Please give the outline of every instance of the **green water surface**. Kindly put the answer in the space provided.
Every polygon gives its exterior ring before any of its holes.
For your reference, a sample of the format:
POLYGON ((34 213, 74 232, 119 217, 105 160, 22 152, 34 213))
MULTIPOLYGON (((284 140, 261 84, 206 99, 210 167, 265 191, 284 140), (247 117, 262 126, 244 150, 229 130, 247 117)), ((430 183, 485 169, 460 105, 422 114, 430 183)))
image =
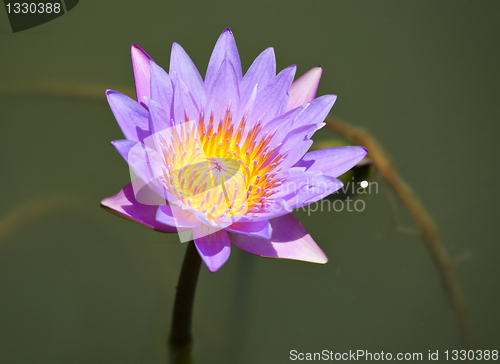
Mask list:
MULTIPOLYGON (((175 235, 158 233, 108 213, 99 206, 100 200, 118 192, 129 180, 128 167, 109 142, 123 137, 103 96, 106 87, 129 93, 134 88, 129 46, 136 42, 167 70, 171 45, 175 40, 185 48, 203 75, 217 37, 228 26, 234 31, 244 71, 264 48, 274 46, 279 70, 296 63, 299 75, 318 64, 325 68, 317 95, 333 93, 339 95, 331 114, 370 131, 391 154, 401 175, 409 182, 439 226, 444 246, 457 262, 456 273, 464 298, 469 322, 470 350, 500 350, 500 279, 498 145, 500 105, 500 7, 498 1, 214 1, 81 1, 71 12, 39 27, 12 34, 5 11, 0 10, 0 217, 9 222, 0 233, 0 364, 102 363, 107 364, 151 364, 167 362, 166 342, 176 283, 185 249, 175 235), (28 92, 35 87, 57 86, 102 88, 101 100, 28 92)), ((435 267, 407 212, 381 189, 363 198, 365 209, 361 212, 299 212, 295 213, 330 259, 326 266, 256 257, 233 248, 229 261, 214 275, 202 266, 195 303, 193 355, 196 363, 290 363, 290 351, 305 352, 367 350, 373 353, 424 353, 439 351, 443 363, 445 350, 459 349, 458 327, 435 267), (390 231, 396 218, 402 231, 390 231)), ((324 129, 316 134, 316 141, 339 137, 324 129)))

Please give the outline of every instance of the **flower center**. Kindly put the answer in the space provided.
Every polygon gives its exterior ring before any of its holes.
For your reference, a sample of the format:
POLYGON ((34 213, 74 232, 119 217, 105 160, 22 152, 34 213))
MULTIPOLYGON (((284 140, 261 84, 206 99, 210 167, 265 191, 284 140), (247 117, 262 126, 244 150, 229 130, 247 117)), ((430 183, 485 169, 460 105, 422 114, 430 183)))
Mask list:
POLYGON ((263 135, 260 124, 245 132, 246 121, 244 117, 237 126, 232 123, 230 111, 227 111, 223 120, 216 126, 211 116, 206 126, 203 116, 197 121, 187 121, 160 133, 160 147, 164 163, 162 180, 164 187, 174 199, 173 203, 177 201, 214 218, 222 218, 228 216, 241 216, 251 212, 256 212, 266 205, 266 201, 273 193, 273 187, 280 184, 276 178, 277 168, 282 158, 270 144, 273 136, 263 135))

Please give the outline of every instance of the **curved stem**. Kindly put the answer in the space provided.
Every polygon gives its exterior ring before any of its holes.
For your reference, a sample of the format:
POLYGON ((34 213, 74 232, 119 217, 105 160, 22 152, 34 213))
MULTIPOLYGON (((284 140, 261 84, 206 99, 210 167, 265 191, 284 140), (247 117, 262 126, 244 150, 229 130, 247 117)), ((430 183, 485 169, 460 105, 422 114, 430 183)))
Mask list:
POLYGON ((409 212, 418 226, 424 242, 441 276, 442 282, 450 303, 454 311, 457 318, 459 329, 461 345, 467 348, 467 328, 464 304, 457 281, 454 274, 453 267, 448 255, 441 242, 436 224, 430 215, 426 210, 418 198, 408 185, 397 173, 390 159, 379 143, 366 131, 362 128, 351 126, 337 119, 329 117, 324 121, 329 128, 336 132, 345 136, 351 140, 356 144, 366 147, 369 151, 369 155, 373 162, 389 185, 409 212))
MULTIPOLYGON (((381 146, 368 132, 363 129, 346 124, 337 119, 326 118, 325 122, 330 129, 347 137, 357 144, 365 146, 369 149, 372 160, 392 189, 408 210, 417 224, 427 247, 439 271, 450 302, 458 319, 462 346, 466 346, 466 330, 465 306, 453 270, 453 266, 441 242, 436 225, 419 200, 408 185, 396 172, 389 158, 381 146)), ((173 346, 182 345, 189 346, 192 340, 190 331, 191 323, 191 316, 195 289, 201 260, 192 241, 188 247, 181 272, 176 297, 170 342, 173 346)), ((68 97, 68 96, 101 101, 105 100, 103 90, 106 88, 93 85, 39 84, 41 85, 10 88, 0 88, 0 95, 50 95, 68 97)), ((124 93, 132 96, 135 92, 130 89, 124 93)))
POLYGON ((176 294, 173 312, 170 340, 171 345, 178 348, 190 346, 192 339, 191 330, 192 312, 196 287, 198 277, 201 264, 201 258, 192 240, 188 245, 183 262, 176 290, 176 294))

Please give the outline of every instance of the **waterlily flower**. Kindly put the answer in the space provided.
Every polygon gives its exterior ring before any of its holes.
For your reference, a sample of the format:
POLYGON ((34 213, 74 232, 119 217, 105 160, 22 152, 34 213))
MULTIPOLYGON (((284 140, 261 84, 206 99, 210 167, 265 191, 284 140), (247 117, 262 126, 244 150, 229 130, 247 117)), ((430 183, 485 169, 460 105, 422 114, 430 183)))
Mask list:
POLYGON ((239 55, 233 35, 227 28, 219 38, 212 53, 204 80, 182 47, 174 42, 171 53, 169 74, 161 68, 135 43, 131 49, 137 96, 136 101, 116 91, 106 90, 108 102, 126 139, 112 142, 138 179, 127 185, 117 195, 102 200, 102 205, 110 211, 155 230, 165 232, 190 233, 200 255, 211 272, 217 271, 227 260, 232 246, 260 256, 304 261, 323 264, 327 262, 327 257, 291 211, 319 200, 342 187, 342 183, 336 178, 357 164, 367 153, 366 149, 354 146, 336 147, 307 152, 311 146, 313 133, 325 125, 324 120, 336 100, 336 95, 315 96, 322 72, 321 67, 315 67, 293 82, 296 66, 290 66, 277 74, 273 48, 264 49, 243 76, 239 55))

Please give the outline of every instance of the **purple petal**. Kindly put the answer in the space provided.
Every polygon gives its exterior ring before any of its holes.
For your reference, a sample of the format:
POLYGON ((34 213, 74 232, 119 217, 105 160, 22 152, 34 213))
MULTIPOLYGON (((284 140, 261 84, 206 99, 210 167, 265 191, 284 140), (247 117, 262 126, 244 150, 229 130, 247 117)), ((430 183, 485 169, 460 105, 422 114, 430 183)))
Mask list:
POLYGON ((219 37, 211 56, 207 69, 205 80, 205 89, 207 92, 211 89, 216 77, 223 62, 226 58, 230 60, 233 66, 238 79, 241 79, 242 75, 241 64, 240 59, 234 38, 234 37, 230 29, 226 29, 219 37))
POLYGON ((200 75, 196 67, 184 49, 178 43, 173 43, 171 54, 169 73, 175 72, 183 81, 195 99, 198 105, 205 105, 205 94, 202 77, 200 75))
POLYGON ((117 141, 113 141, 112 144, 126 161, 133 172, 152 189, 158 194, 166 198, 165 192, 163 190, 162 184, 158 177, 163 175, 161 168, 163 162, 158 153, 154 150, 141 143, 127 140, 119 140, 117 141))
POLYGON ((230 233, 229 237, 231 244, 241 249, 250 253, 266 257, 298 260, 303 261, 322 264, 327 263, 328 259, 321 249, 317 245, 299 221, 292 215, 292 214, 289 214, 269 220, 274 230, 270 239, 261 239, 244 235, 239 235, 230 233))
POLYGON ((310 171, 304 172, 299 170, 302 168, 294 168, 288 170, 286 181, 280 188, 280 192, 276 193, 276 198, 281 198, 293 209, 302 207, 315 202, 331 194, 339 189, 343 186, 342 182, 332 177, 321 174, 319 171, 310 171))
POLYGON ((261 129, 260 134, 264 138, 266 134, 273 135, 271 142, 270 140, 269 148, 272 149, 277 148, 279 144, 283 142, 290 132, 293 127, 296 120, 301 114, 301 110, 299 107, 284 114, 280 115, 273 119, 263 124, 261 129))
POLYGON ((262 221, 238 222, 233 224, 225 229, 227 231, 233 233, 256 237, 258 238, 269 239, 272 234, 272 228, 268 220, 264 220, 262 221))
POLYGON ((116 91, 110 90, 106 90, 106 94, 108 102, 115 117, 126 139, 136 141, 141 141, 147 136, 151 135, 149 128, 149 114, 147 110, 134 100, 116 91))
POLYGON ((288 103, 285 111, 291 110, 313 100, 315 97, 317 89, 322 73, 322 67, 315 67, 308 71, 296 80, 292 84, 288 90, 289 96, 288 103))
POLYGON ((246 104, 250 98, 250 96, 254 88, 258 83, 259 90, 263 90, 276 75, 276 66, 274 49, 270 47, 265 50, 257 57, 241 80, 240 87, 241 103, 246 104))
MULTIPOLYGON (((151 229, 164 232, 177 232, 177 229, 161 223, 156 220, 156 213, 158 209, 158 205, 144 205, 137 202, 131 182, 123 188, 119 193, 113 196, 106 198, 101 201, 102 206, 114 213, 125 218, 135 221, 151 229)), ((158 196, 153 191, 146 187, 145 189, 141 190, 145 193, 155 195, 150 197, 154 198, 158 196)))
MULTIPOLYGON (((246 105, 240 102, 239 115, 234 119, 238 122, 242 120, 243 118, 246 120, 252 120, 252 116, 254 108, 257 95, 258 85, 255 85, 246 105)), ((247 136, 250 129, 253 128, 253 125, 249 125, 249 123, 246 123, 245 127, 242 134, 243 134, 244 138, 243 139, 247 136)))
MULTIPOLYGON (((166 72, 153 61, 151 59, 150 63, 151 75, 151 99, 159 103, 168 115, 167 121, 170 121, 171 116, 170 111, 172 107, 173 91, 173 86, 171 78, 166 72)), ((158 128, 157 128, 157 130, 163 130, 158 128)))
POLYGON ((324 95, 312 101, 304 106, 303 111, 294 124, 294 128, 307 125, 317 125, 317 127, 314 131, 318 130, 320 128, 324 125, 323 122, 330 111, 337 97, 336 95, 324 95))
POLYGON ((301 160, 296 163, 294 167, 305 167, 307 171, 320 171, 324 174, 333 177, 337 177, 349 170, 365 157, 368 151, 364 147, 352 146, 346 146, 342 147, 335 147, 318 150, 307 153, 301 160))
MULTIPOLYGON (((155 147, 154 149, 158 150, 158 137, 160 132, 173 126, 172 121, 170 117, 170 113, 164 109, 161 105, 152 99, 149 102, 149 111, 151 123, 150 130, 151 128, 152 133, 151 135, 155 142, 155 147)), ((150 137, 144 141, 150 142, 150 137)))
POLYGON ((115 140, 117 141, 112 141, 111 143, 115 148, 122 156, 128 164, 130 150, 139 142, 137 142, 129 140, 115 140))
POLYGON ((239 103, 239 93, 238 78, 234 67, 229 59, 225 59, 219 69, 219 71, 212 84, 207 95, 207 102, 205 110, 206 113, 211 116, 213 114, 216 126, 218 122, 223 120, 226 112, 229 108, 233 117, 238 115, 239 103))
POLYGON ((175 227, 182 228, 192 228, 196 226, 200 225, 200 221, 196 219, 192 213, 188 211, 182 209, 177 206, 173 205, 163 205, 158 207, 156 216, 156 220, 164 224, 175 227))
POLYGON ((257 100, 255 104, 254 115, 258 118, 265 122, 273 119, 277 116, 283 114, 287 104, 288 96, 287 91, 293 79, 297 67, 294 65, 285 69, 278 74, 265 88, 258 92, 257 100))
POLYGON ((133 65, 133 69, 136 87, 137 101, 144 106, 146 106, 144 102, 144 96, 150 99, 150 71, 149 62, 152 58, 145 52, 136 44, 131 44, 131 56, 133 65))
POLYGON ((149 110, 151 118, 152 124, 151 128, 153 133, 152 135, 156 138, 157 136, 156 134, 161 131, 171 127, 172 126, 169 114, 160 104, 155 101, 152 98, 149 102, 149 110))
MULTIPOLYGON (((282 199, 271 199, 266 200, 266 205, 273 205, 266 208, 261 208, 258 212, 253 212, 244 216, 238 217, 238 223, 249 222, 254 222, 267 221, 271 219, 291 213, 294 209, 286 203, 288 202, 282 199)), ((233 222, 230 222, 229 226, 233 222)))
POLYGON ((228 234, 225 230, 220 230, 204 225, 200 225, 192 229, 195 244, 200 255, 210 271, 213 272, 217 271, 226 261, 229 257, 230 253, 230 244, 228 234))
POLYGON ((183 80, 175 73, 170 74, 174 81, 173 115, 171 115, 174 121, 174 125, 185 122, 187 120, 198 120, 200 115, 200 110, 194 98, 187 87, 183 80))
POLYGON ((280 165, 281 169, 285 170, 294 165, 297 161, 301 159, 309 149, 313 143, 307 136, 313 132, 317 127, 314 125, 307 125, 291 130, 288 134, 283 140, 283 144, 279 150, 279 153, 285 156, 284 160, 280 165))

